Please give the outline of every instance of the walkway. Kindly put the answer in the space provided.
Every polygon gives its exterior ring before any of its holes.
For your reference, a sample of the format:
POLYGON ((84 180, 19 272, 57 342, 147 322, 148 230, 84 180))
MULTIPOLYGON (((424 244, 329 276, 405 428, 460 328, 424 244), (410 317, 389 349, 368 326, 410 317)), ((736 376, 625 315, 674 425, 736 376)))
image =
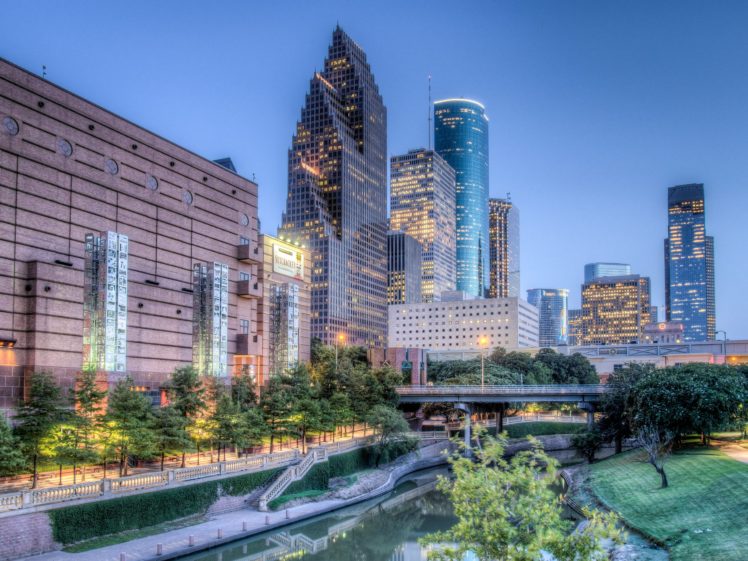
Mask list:
POLYGON ((498 404, 508 402, 597 402, 607 390, 606 386, 601 384, 579 385, 474 385, 462 386, 458 385, 432 386, 402 386, 396 388, 400 403, 453 402, 498 404))
POLYGON ((748 464, 748 449, 744 448, 737 444, 730 444, 728 445, 720 446, 720 450, 725 453, 729 457, 742 463, 748 464))

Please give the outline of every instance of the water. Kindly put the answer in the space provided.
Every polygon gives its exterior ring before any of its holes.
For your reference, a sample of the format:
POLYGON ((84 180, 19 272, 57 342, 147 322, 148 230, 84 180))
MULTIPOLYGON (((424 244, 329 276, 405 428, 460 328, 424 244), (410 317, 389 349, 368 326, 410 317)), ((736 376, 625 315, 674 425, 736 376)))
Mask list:
POLYGON ((283 559, 323 561, 423 561, 427 552, 416 541, 430 532, 449 529, 456 521, 450 502, 443 494, 435 490, 435 477, 446 470, 427 470, 410 476, 388 495, 286 527, 281 531, 271 532, 211 550, 185 557, 180 561, 273 561, 283 559))

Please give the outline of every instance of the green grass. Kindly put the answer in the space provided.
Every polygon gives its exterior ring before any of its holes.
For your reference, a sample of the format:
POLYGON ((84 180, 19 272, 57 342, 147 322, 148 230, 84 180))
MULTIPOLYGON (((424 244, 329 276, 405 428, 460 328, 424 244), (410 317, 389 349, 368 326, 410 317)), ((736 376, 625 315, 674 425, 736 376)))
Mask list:
POLYGON ((745 561, 748 557, 748 465, 733 460, 715 448, 690 447, 675 454, 664 464, 670 486, 660 490, 660 477, 646 461, 645 453, 637 450, 618 455, 591 466, 591 487, 596 496, 609 508, 618 512, 627 524, 669 548, 672 561, 745 561))
POLYGON ((542 422, 531 422, 505 426, 505 430, 510 438, 523 438, 529 435, 538 436, 561 434, 573 434, 585 430, 586 425, 582 423, 554 422, 540 421, 542 422))
POLYGON ((314 498, 327 493, 327 490, 311 489, 292 494, 284 495, 272 500, 268 503, 268 507, 272 510, 276 510, 288 502, 301 498, 314 498))

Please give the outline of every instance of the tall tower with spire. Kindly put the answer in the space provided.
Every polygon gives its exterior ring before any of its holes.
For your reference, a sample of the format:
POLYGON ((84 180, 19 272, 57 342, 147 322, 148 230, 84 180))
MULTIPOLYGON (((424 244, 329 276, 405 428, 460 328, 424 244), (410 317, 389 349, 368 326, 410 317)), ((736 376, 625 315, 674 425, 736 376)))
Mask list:
POLYGON ((334 31, 323 70, 313 75, 288 156, 288 196, 280 233, 311 248, 312 270, 312 335, 331 345, 341 343, 377 347, 385 345, 387 314, 386 302, 387 270, 386 109, 363 50, 338 26, 334 31))

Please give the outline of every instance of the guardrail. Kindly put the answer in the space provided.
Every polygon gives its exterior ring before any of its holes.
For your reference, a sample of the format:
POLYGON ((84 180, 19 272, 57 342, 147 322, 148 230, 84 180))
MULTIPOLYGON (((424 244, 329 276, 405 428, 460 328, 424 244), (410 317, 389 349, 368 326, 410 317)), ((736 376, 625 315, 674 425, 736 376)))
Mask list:
POLYGON ((273 467, 281 467, 297 461, 300 454, 296 449, 277 453, 254 456, 223 462, 133 475, 125 477, 106 479, 83 483, 21 491, 0 495, 0 513, 78 500, 120 495, 144 490, 170 486, 201 479, 246 472, 260 471, 273 467))
POLYGON ((458 394, 463 395, 565 395, 583 394, 600 395, 606 392, 606 386, 602 384, 581 384, 577 385, 465 385, 425 386, 421 385, 401 386, 395 388, 398 394, 404 396, 431 396, 438 396, 458 394))

